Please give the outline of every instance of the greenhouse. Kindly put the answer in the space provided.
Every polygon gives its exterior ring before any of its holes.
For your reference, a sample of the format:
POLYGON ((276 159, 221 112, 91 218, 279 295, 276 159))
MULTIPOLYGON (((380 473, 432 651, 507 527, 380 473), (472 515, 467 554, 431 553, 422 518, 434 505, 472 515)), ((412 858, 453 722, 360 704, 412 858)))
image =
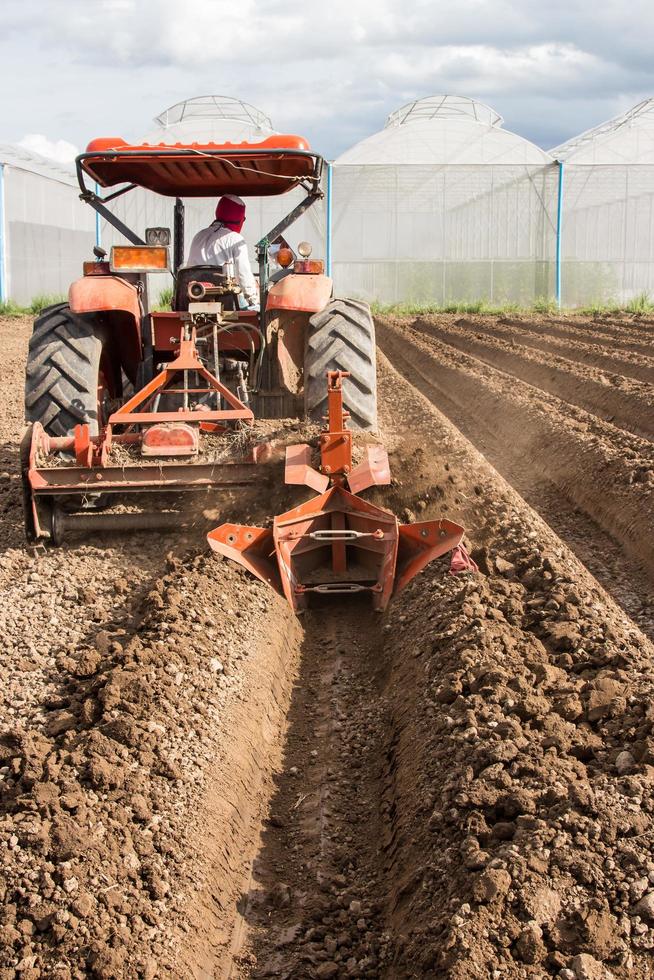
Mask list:
POLYGON ((336 159, 333 170, 333 235, 334 273, 338 292, 386 303, 404 302, 442 304, 474 301, 530 303, 538 299, 554 297, 556 289, 558 167, 549 153, 502 127, 502 118, 492 108, 472 99, 445 95, 413 101, 390 114, 382 131, 366 138, 336 159))
POLYGON ((28 304, 37 296, 66 294, 70 280, 79 276, 84 258, 89 258, 95 238, 95 217, 92 211, 79 201, 79 191, 73 167, 61 165, 16 145, 0 145, 0 300, 28 304))
POLYGON ((551 150, 551 155, 563 162, 562 303, 567 306, 613 301, 627 302, 647 293, 654 293, 654 99, 648 99, 621 115, 551 150))

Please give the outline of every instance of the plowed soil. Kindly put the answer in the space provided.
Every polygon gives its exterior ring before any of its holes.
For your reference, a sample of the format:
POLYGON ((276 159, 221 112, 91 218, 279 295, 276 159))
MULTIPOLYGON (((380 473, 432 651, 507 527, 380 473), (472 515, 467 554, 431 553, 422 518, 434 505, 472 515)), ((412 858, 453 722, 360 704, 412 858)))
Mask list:
POLYGON ((445 516, 462 522, 480 573, 451 577, 447 558, 429 565, 380 617, 364 601, 325 600, 297 620, 280 598, 244 571, 208 553, 203 534, 220 519, 263 522, 304 492, 266 489, 253 499, 197 497, 194 525, 182 533, 99 536, 56 549, 28 548, 23 541, 17 447, 22 427, 22 382, 29 323, 15 319, 0 321, 4 358, 0 423, 0 652, 3 680, 0 696, 0 978, 255 978, 560 978, 583 980, 653 976, 654 935, 654 475, 651 322, 635 319, 437 317, 378 320, 380 429, 391 458, 393 486, 364 493, 408 521, 445 516))

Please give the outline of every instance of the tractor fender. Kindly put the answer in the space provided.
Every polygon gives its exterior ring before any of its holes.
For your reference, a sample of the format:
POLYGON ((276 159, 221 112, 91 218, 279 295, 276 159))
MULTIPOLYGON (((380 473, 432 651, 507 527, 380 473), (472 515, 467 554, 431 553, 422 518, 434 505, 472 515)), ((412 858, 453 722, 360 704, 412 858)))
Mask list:
POLYGON ((141 342, 141 328, 143 312, 137 286, 118 277, 108 276, 86 276, 72 283, 69 289, 69 305, 72 312, 79 314, 93 315, 102 325, 108 338, 110 357, 120 377, 120 366, 132 382, 136 380, 139 364, 142 359, 141 342))
POLYGON ((138 290, 135 285, 117 277, 100 275, 83 277, 70 285, 68 297, 71 311, 79 314, 104 311, 123 311, 131 314, 136 323, 140 324, 142 313, 138 290))
POLYGON ((267 297, 266 310, 287 310, 314 313, 321 311, 328 303, 332 295, 333 289, 332 279, 324 275, 316 274, 290 274, 270 286, 267 297))

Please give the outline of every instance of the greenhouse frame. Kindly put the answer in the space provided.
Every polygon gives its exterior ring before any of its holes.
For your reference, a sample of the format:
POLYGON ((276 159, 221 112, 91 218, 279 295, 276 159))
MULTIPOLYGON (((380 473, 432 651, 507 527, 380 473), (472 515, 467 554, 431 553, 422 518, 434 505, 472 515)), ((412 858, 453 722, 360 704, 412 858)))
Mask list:
POLYGON ((612 301, 625 303, 647 293, 654 295, 654 99, 647 99, 623 114, 583 133, 550 151, 561 163, 563 185, 562 286, 561 302, 567 307, 612 301))
POLYGON ((71 281, 79 276, 83 260, 90 256, 96 233, 96 225, 94 213, 79 200, 79 191, 73 167, 61 166, 19 146, 2 144, 0 148, 0 301, 28 304, 37 296, 65 294, 71 281))

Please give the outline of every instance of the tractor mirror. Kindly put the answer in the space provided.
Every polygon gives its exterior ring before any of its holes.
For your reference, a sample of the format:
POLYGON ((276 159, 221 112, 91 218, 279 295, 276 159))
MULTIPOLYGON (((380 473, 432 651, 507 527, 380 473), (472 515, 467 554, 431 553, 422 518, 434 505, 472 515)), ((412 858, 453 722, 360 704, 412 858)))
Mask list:
POLYGON ((170 229, 165 227, 153 227, 145 229, 145 240, 147 245, 154 246, 168 246, 171 240, 170 229))

